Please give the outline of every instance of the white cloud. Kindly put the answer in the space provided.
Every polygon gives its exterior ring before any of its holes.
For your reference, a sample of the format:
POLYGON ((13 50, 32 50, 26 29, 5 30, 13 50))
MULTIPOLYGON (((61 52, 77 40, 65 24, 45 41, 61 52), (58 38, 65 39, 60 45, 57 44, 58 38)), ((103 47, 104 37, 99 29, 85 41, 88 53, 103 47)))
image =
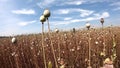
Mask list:
POLYGON ((18 23, 19 26, 27 26, 28 25, 36 22, 36 20, 33 20, 33 21, 21 22, 18 23))
POLYGON ((71 20, 73 18, 69 17, 65 17, 67 18, 64 18, 64 20, 71 20))
POLYGON ((57 2, 60 2, 56 5, 66 6, 64 5, 80 5, 85 4, 96 3, 109 2, 113 2, 113 0, 71 0, 63 1, 65 0, 61 0, 57 2))
POLYGON ((29 23, 27 22, 20 22, 19 25, 21 26, 25 26, 29 23))
POLYGON ((111 4, 109 5, 111 6, 120 6, 120 2, 115 2, 111 4))
POLYGON ((110 16, 108 12, 103 12, 101 16, 101 17, 106 18, 110 16))
POLYGON ((75 23, 76 22, 80 22, 82 20, 80 19, 72 19, 74 20, 70 20, 70 22, 75 23))
POLYGON ((97 20, 101 18, 108 18, 110 16, 108 12, 104 12, 101 14, 96 13, 98 14, 93 14, 97 16, 90 17, 80 20, 81 21, 90 21, 97 20))
POLYGON ((93 14, 94 16, 99 17, 101 15, 98 13, 93 14))
POLYGON ((101 18, 108 18, 110 16, 108 12, 104 12, 100 14, 100 13, 93 14, 93 17, 90 17, 82 19, 76 19, 68 18, 64 18, 64 21, 55 21, 51 23, 54 25, 67 25, 72 23, 85 22, 89 21, 98 20, 101 18), (70 20, 65 20, 65 19, 69 19, 70 20))
POLYGON ((85 3, 97 3, 108 2, 113 2, 118 0, 85 0, 85 3))
POLYGON ((67 9, 63 9, 65 10, 59 10, 57 11, 61 13, 58 14, 67 14, 71 11, 67 9))
POLYGON ((21 10, 12 10, 12 13, 17 14, 27 14, 25 15, 35 14, 35 11, 32 9, 26 10, 28 9, 23 9, 21 10))
POLYGON ((74 1, 68 1, 61 4, 64 5, 79 5, 83 4, 84 1, 83 0, 79 1, 81 0, 77 1, 73 0, 74 1))
POLYGON ((120 10, 120 2, 115 2, 111 4, 110 5, 110 6, 114 6, 116 8, 112 9, 115 11, 120 10))
POLYGON ((90 21, 100 19, 95 17, 90 17, 82 20, 83 21, 90 21))
POLYGON ((81 17, 85 17, 91 15, 93 12, 94 14, 94 11, 86 10, 82 10, 80 15, 81 17))
POLYGON ((49 0, 51 1, 46 0, 42 0, 38 3, 36 4, 41 8, 47 8, 51 6, 51 4, 52 4, 56 1, 54 0, 49 0))
POLYGON ((109 12, 104 12, 101 14, 98 13, 92 14, 96 17, 101 18, 105 18, 110 17, 110 16, 109 12))
POLYGON ((76 12, 80 13, 81 18, 82 17, 85 17, 90 15, 94 13, 94 11, 90 10, 81 9, 77 8, 71 8, 67 9, 60 9, 53 12, 55 14, 67 14, 76 12))

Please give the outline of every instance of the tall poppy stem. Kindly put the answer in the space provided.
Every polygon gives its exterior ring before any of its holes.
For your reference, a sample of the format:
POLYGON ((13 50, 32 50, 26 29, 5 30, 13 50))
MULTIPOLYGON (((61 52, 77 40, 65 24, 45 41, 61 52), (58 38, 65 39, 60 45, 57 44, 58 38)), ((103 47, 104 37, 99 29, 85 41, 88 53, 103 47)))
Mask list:
POLYGON ((44 24, 42 22, 42 44, 43 52, 43 56, 45 68, 47 68, 46 61, 45 51, 44 46, 44 24))
POLYGON ((90 42, 91 38, 90 37, 90 30, 88 28, 89 34, 89 41, 88 39, 89 45, 89 67, 91 67, 91 46, 90 42))
POLYGON ((54 50, 55 52, 53 45, 53 43, 51 39, 51 35, 49 22, 48 17, 47 19, 48 27, 48 31, 51 43, 51 46, 53 55, 55 62, 56 68, 58 68, 57 60, 56 59, 55 53, 54 50))

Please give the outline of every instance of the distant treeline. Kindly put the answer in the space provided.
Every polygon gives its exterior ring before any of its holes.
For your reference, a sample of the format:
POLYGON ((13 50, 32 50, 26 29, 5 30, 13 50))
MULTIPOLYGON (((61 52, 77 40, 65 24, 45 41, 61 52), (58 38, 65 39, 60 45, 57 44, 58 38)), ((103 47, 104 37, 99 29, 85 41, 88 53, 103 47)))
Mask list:
POLYGON ((0 36, 0 38, 9 38, 6 36, 0 36))

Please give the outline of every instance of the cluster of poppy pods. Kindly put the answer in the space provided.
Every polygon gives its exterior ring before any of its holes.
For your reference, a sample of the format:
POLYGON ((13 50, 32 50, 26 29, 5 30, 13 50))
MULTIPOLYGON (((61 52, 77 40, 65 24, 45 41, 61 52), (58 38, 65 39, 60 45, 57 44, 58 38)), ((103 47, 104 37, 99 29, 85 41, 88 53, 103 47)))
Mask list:
POLYGON ((42 23, 43 25, 43 22, 47 21, 45 20, 48 19, 49 16, 50 18, 50 11, 47 9, 46 8, 41 16, 40 15, 40 20, 42 23))

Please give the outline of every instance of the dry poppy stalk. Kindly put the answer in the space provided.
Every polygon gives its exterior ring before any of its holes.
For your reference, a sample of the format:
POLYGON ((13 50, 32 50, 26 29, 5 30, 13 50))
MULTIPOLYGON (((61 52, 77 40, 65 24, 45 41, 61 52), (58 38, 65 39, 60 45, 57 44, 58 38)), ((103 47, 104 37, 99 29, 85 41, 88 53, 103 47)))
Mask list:
POLYGON ((43 51, 43 56, 45 67, 46 68, 47 68, 46 61, 45 53, 44 44, 44 23, 46 20, 43 14, 40 18, 40 20, 42 23, 42 49, 43 47, 42 51, 43 49, 42 53, 43 51))
POLYGON ((48 25, 48 31, 50 39, 51 44, 50 42, 51 46, 53 55, 55 62, 56 68, 58 68, 57 59, 56 61, 55 51, 54 53, 55 49, 54 51, 53 43, 51 37, 50 27, 48 17, 50 17, 50 11, 47 9, 45 9, 43 15, 44 13, 44 15, 46 18, 48 25))
POLYGON ((89 37, 88 42, 89 50, 88 48, 89 52, 89 57, 88 66, 89 64, 88 68, 91 68, 91 48, 90 39, 91 41, 90 34, 90 29, 89 31, 90 27, 90 23, 88 23, 86 24, 86 28, 87 28, 89 32, 89 37))

